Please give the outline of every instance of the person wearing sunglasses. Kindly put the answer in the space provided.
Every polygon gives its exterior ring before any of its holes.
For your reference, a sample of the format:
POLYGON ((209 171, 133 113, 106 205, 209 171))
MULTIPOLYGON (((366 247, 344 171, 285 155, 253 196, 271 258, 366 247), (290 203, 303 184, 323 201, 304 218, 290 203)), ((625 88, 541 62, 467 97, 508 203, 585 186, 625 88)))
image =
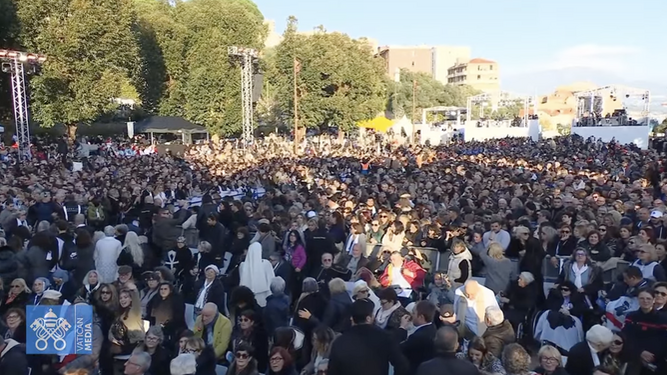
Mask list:
POLYGON ((25 310, 25 307, 28 302, 31 291, 27 286, 25 280, 21 278, 15 278, 11 283, 9 287, 9 292, 5 296, 0 303, 0 315, 4 316, 10 308, 15 308, 25 310))
POLYGON ((630 352, 629 348, 625 346, 626 337, 625 333, 618 331, 614 331, 613 340, 610 347, 604 352, 602 360, 600 364, 608 368, 613 369, 619 374, 625 374, 627 369, 630 358, 630 352))
POLYGON ((654 309, 657 311, 667 311, 667 282, 660 282, 655 284, 654 283, 655 296, 654 309))
POLYGON ((262 316, 258 314, 253 310, 245 310, 240 313, 237 324, 233 329, 231 339, 232 347, 236 348, 242 343, 246 343, 254 348, 254 357, 257 369, 261 373, 265 373, 268 363, 268 354, 269 350, 268 341, 268 336, 264 328, 261 320, 262 316))
POLYGON ((234 352, 232 362, 227 372, 228 375, 259 375, 257 367, 257 362, 253 356, 255 350, 252 346, 246 343, 240 343, 234 352))
POLYGON ((661 282, 667 280, 667 275, 665 274, 665 270, 657 261, 658 259, 655 246, 649 243, 640 246, 637 252, 637 260, 632 265, 637 267, 642 270, 643 277, 646 279, 661 282))

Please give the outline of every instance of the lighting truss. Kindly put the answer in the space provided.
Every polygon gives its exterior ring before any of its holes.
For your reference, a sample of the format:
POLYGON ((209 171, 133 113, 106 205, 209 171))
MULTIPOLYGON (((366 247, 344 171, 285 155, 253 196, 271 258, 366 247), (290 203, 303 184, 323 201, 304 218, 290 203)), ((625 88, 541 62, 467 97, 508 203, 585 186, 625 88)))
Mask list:
POLYGON ((242 108, 242 138, 245 145, 252 143, 254 137, 253 116, 253 105, 252 101, 253 89, 253 73, 254 65, 258 57, 258 51, 254 49, 232 46, 228 48, 228 55, 236 60, 240 62, 241 70, 241 86, 242 108))
POLYGON ((46 57, 42 55, 31 53, 9 50, 0 50, 0 62, 2 62, 2 71, 10 74, 15 124, 19 158, 26 159, 30 159, 30 139, 29 116, 25 79, 26 71, 25 67, 30 67, 27 72, 28 74, 34 71, 35 66, 46 61, 46 57))
POLYGON ((648 90, 616 85, 610 85, 597 88, 593 90, 579 92, 575 93, 577 100, 577 118, 583 117, 584 113, 589 110, 592 112, 593 103, 596 97, 600 97, 603 102, 608 99, 621 101, 624 108, 626 107, 625 103, 626 99, 631 99, 638 100, 642 102, 640 114, 640 118, 644 118, 648 125, 648 118, 650 113, 651 95, 649 90, 648 90), (587 109, 585 105, 584 105, 587 98, 590 102, 587 109))

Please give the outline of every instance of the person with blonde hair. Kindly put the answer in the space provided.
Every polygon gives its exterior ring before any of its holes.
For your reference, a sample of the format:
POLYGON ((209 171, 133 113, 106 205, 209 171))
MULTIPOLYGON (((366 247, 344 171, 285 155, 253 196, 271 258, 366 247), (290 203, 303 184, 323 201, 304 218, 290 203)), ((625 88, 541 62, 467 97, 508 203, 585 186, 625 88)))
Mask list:
POLYGON ((645 280, 646 279, 660 282, 667 280, 667 276, 662 266, 657 262, 658 258, 655 245, 648 243, 639 246, 638 259, 631 265, 640 269, 645 280))
POLYGON ((541 375, 567 375, 567 373, 563 367, 563 359, 561 354, 558 349, 553 346, 549 345, 544 345, 539 349, 538 354, 539 366, 535 370, 535 372, 541 375))
POLYGON ((472 248, 471 251, 474 255, 479 256, 485 266, 486 272, 485 286, 490 289, 496 294, 507 289, 510 283, 515 277, 516 268, 512 261, 504 256, 504 251, 502 246, 499 242, 491 241, 485 251, 479 248, 472 248))

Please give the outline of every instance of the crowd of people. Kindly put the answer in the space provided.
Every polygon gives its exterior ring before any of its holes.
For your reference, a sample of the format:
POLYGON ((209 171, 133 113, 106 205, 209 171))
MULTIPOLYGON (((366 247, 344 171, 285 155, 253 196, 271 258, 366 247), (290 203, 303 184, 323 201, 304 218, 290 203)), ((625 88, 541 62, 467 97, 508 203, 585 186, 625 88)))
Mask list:
POLYGON ((666 373, 667 303, 666 251, 667 227, 667 175, 657 151, 571 136, 545 140, 507 139, 426 147, 315 137, 303 142, 297 157, 288 141, 269 137, 243 149, 226 142, 194 146, 182 155, 119 151, 144 149, 127 140, 87 140, 75 145, 36 139, 31 160, 15 164, 11 149, 1 149, 0 210, 0 375, 114 375, 214 375, 388 375, 474 374, 543 375, 638 375, 666 373), (26 355, 27 314, 34 305, 92 305, 95 317, 91 355, 26 355))

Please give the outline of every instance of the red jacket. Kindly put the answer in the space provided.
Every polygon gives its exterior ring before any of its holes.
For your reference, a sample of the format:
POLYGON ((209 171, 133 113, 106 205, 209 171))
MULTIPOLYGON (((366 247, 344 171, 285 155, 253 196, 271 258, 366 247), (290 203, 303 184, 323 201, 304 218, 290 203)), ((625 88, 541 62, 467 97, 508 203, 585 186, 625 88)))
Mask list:
MULTIPOLYGON (((404 263, 402 269, 402 274, 404 278, 411 286, 413 290, 417 289, 423 286, 424 280, 426 275, 426 271, 415 261, 408 261, 404 263), (406 271, 410 271, 415 275, 413 276, 406 275, 406 271)), ((389 264, 380 278, 380 283, 383 287, 387 287, 393 285, 391 278, 391 274, 393 267, 391 264, 389 264)))

